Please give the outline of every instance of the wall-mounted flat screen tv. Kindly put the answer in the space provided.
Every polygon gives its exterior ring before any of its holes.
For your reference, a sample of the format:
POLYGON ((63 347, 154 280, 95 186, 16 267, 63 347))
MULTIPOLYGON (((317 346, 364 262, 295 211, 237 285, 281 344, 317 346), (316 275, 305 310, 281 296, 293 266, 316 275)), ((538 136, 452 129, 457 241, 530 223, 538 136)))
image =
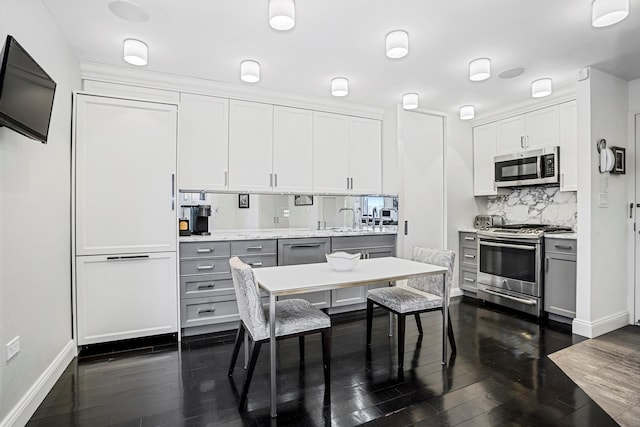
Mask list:
POLYGON ((30 138, 46 143, 47 140, 56 84, 50 77, 12 36, 8 35, 1 54, 2 60, 0 71, 0 126, 5 126, 30 138))

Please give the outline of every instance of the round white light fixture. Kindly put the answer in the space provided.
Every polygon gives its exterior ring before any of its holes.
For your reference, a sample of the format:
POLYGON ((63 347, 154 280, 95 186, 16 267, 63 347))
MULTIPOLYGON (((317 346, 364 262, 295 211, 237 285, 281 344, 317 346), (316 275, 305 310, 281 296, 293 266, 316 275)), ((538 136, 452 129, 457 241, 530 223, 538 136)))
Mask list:
POLYGON ((342 77, 338 77, 331 80, 331 95, 338 97, 342 97, 348 95, 348 80, 342 77))
POLYGON ((251 60, 245 60, 241 62, 241 66, 240 77, 242 81, 250 83, 254 83, 260 81, 260 65, 258 62, 251 60))
POLYGON ((115 15, 125 20, 132 22, 144 22, 148 20, 149 16, 147 12, 138 4, 132 1, 126 0, 110 0, 108 5, 109 10, 115 15))
POLYGON ((594 0, 592 3, 592 27, 606 27, 618 23, 627 17, 629 13, 629 0, 594 0))
POLYGON ((269 0, 269 23, 272 28, 281 31, 291 30, 295 25, 295 5, 294 0, 269 0))
POLYGON ((486 58, 479 58, 470 62, 469 67, 469 77, 471 81, 482 81, 488 79, 490 76, 490 59, 486 58))
POLYGON ((402 58, 408 54, 408 32, 401 30, 396 30, 391 32, 386 35, 386 54, 388 58, 395 59, 402 58))
POLYGON ((404 94, 402 99, 403 103, 403 109, 408 110, 410 110, 418 108, 419 104, 419 100, 418 95, 417 93, 408 93, 404 94))
POLYGON ((531 83, 531 96, 534 98, 538 98, 547 96, 552 93, 552 80, 549 78, 544 78, 536 80, 531 83))
POLYGON ((467 105, 460 107, 460 119, 463 120, 469 120, 474 118, 475 116, 475 110, 474 106, 470 105, 467 105))
POLYGON ((143 42, 139 40, 133 39, 125 39, 124 42, 123 54, 123 58, 127 63, 138 66, 142 66, 147 65, 148 59, 148 46, 143 42))

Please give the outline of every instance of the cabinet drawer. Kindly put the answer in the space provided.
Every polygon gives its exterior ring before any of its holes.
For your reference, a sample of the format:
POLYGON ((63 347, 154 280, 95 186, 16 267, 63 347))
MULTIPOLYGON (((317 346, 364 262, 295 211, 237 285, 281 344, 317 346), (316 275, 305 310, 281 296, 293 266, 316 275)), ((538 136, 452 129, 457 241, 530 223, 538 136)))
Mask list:
POLYGON ((332 237, 331 241, 332 245, 332 251, 343 250, 347 249, 370 248, 389 246, 395 246, 396 242, 396 235, 390 234, 385 235, 374 235, 356 236, 332 237))
POLYGON ((273 254, 277 253, 276 252, 277 244, 276 240, 247 240, 243 241, 231 241, 231 254, 235 255, 273 254))
POLYGON ((235 298, 231 299, 227 297, 212 297, 208 298, 198 298, 186 299, 181 301, 181 327, 185 328, 210 324, 239 321, 238 307, 235 298))
POLYGON ((230 242, 184 242, 180 244, 180 258, 201 258, 213 256, 230 256, 230 242))
POLYGON ((475 270, 460 269, 460 288, 467 291, 473 292, 477 292, 477 274, 475 270))
POLYGON ((273 255, 242 255, 238 256, 242 262, 249 265, 254 268, 277 266, 277 258, 275 254, 273 255))
POLYGON ((220 278, 225 277, 229 275, 218 275, 213 274, 209 275, 200 275, 184 276, 180 278, 181 292, 181 299, 228 295, 234 296, 235 294, 232 278, 220 278))
POLYGON ((477 248, 475 247, 472 248, 464 246, 460 248, 461 256, 460 264, 466 266, 473 268, 477 267, 477 248))
POLYGON ((278 265, 293 265, 326 262, 326 254, 330 253, 330 246, 331 248, 330 238, 304 238, 300 239, 278 239, 278 265))
POLYGON ((561 239, 545 237, 545 252, 551 252, 569 254, 577 254, 577 241, 574 239, 561 239))
POLYGON ((201 259, 196 259, 180 260, 180 275, 200 274, 223 273, 230 273, 229 258, 205 258, 201 259))
POLYGON ((460 245, 463 246, 476 247, 477 237, 476 233, 468 232, 460 232, 459 235, 460 241, 460 245))

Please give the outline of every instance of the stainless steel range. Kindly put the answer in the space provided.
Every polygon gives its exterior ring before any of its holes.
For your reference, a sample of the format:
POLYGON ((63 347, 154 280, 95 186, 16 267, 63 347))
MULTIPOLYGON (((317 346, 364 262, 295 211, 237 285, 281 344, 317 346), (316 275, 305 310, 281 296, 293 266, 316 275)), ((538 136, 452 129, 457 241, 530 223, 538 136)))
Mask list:
POLYGON ((477 296, 482 300, 498 304, 531 314, 539 317, 542 313, 543 303, 542 299, 543 281, 544 233, 555 231, 572 231, 569 227, 541 224, 513 224, 502 226, 498 228, 489 228, 477 231, 478 257, 478 265, 477 278, 478 285, 477 296))

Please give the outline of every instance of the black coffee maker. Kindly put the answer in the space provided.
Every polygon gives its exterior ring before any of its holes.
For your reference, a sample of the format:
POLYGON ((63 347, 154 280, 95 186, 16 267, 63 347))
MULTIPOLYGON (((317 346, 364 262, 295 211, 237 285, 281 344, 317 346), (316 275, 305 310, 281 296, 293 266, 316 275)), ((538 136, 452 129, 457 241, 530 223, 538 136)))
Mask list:
POLYGON ((197 235, 210 235, 208 228, 209 217, 211 214, 211 205, 197 205, 195 206, 189 206, 190 210, 190 220, 191 230, 192 234, 197 235))

